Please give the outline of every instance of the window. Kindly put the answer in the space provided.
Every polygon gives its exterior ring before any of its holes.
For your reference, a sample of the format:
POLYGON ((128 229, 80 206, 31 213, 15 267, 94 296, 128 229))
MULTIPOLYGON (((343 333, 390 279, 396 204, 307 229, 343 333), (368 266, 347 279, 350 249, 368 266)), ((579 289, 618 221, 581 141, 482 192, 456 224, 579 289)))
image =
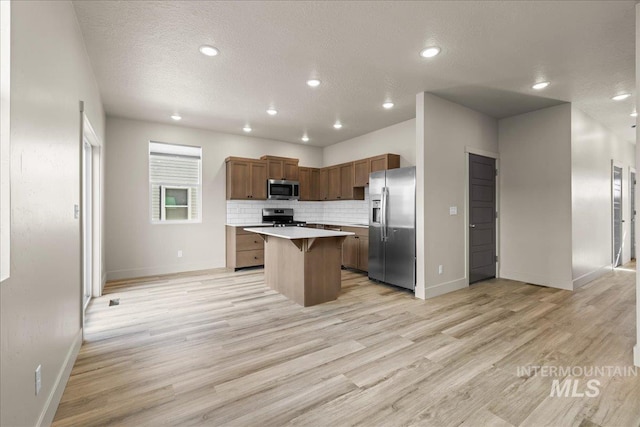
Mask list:
POLYGON ((201 147, 152 142, 149 145, 149 168, 151 219, 153 223, 177 223, 200 222, 201 218, 201 147))

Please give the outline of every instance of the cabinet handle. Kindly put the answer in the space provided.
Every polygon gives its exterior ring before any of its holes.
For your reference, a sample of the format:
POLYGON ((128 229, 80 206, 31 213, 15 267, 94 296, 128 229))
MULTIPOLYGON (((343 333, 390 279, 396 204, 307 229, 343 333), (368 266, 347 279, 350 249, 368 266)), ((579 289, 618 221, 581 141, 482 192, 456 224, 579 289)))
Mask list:
POLYGON ((257 260, 258 258, 254 256, 254 259, 257 260))

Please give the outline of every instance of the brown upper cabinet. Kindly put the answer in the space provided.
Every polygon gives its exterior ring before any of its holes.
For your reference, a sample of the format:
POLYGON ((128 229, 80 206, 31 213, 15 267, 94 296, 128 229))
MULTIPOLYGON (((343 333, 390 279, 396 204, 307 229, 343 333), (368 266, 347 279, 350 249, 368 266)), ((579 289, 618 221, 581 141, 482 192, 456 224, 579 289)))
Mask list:
POLYGON ((329 200, 329 177, 328 168, 322 168, 319 172, 319 181, 318 200, 322 201, 329 200))
POLYGON ((266 186, 267 176, 267 162, 262 160, 233 157, 226 158, 226 196, 227 200, 235 199, 266 200, 267 196, 266 186))
POLYGON ((320 169, 316 168, 299 167, 299 173, 300 195, 300 200, 305 201, 317 201, 320 197, 320 169))
POLYGON ((299 180, 299 165, 298 167, 299 160, 294 158, 290 158, 271 156, 266 155, 261 157, 261 160, 267 161, 268 179, 285 180, 291 180, 295 181, 299 180))
POLYGON ((354 187, 363 187, 368 185, 369 178, 369 174, 376 171, 400 168, 400 156, 395 154, 385 154, 369 158, 358 160, 354 162, 354 187))
POLYGON ((299 159, 273 156, 262 156, 260 160, 234 157, 230 157, 226 160, 227 166, 227 199, 243 199, 266 200, 266 179, 280 179, 300 181, 300 200, 307 201, 346 200, 364 200, 364 188, 368 183, 370 172, 396 168, 400 167, 400 157, 394 153, 381 155, 323 168, 298 167, 299 159))

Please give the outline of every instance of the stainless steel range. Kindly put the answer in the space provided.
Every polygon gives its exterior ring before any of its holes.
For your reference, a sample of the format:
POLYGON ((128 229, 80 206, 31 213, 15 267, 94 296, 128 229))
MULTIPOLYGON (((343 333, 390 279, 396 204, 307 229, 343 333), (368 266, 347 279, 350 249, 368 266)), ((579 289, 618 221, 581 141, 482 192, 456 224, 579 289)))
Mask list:
POLYGON ((290 208, 263 208, 262 213, 262 222, 265 224, 270 224, 275 227, 279 227, 294 226, 302 227, 306 226, 306 221, 298 221, 294 220, 294 210, 290 208))

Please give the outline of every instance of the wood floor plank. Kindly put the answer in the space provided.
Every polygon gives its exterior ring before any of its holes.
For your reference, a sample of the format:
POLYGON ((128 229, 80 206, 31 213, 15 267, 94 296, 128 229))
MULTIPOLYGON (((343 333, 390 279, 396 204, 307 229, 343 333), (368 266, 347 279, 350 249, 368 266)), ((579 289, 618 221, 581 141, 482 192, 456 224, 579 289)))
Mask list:
POLYGON ((54 419, 53 426, 186 426, 190 425, 267 426, 393 426, 412 425, 445 426, 640 426, 640 378, 612 376, 598 377, 601 392, 595 397, 550 397, 552 382, 566 377, 522 374, 518 368, 530 366, 631 366, 635 332, 635 276, 633 263, 571 292, 497 278, 423 302, 409 292, 369 281, 367 276, 351 270, 342 270, 343 286, 338 300, 304 309, 265 286, 263 269, 237 271, 217 270, 109 282, 104 295, 88 304, 85 338, 54 419), (109 306, 112 298, 119 298, 120 305, 109 306))

